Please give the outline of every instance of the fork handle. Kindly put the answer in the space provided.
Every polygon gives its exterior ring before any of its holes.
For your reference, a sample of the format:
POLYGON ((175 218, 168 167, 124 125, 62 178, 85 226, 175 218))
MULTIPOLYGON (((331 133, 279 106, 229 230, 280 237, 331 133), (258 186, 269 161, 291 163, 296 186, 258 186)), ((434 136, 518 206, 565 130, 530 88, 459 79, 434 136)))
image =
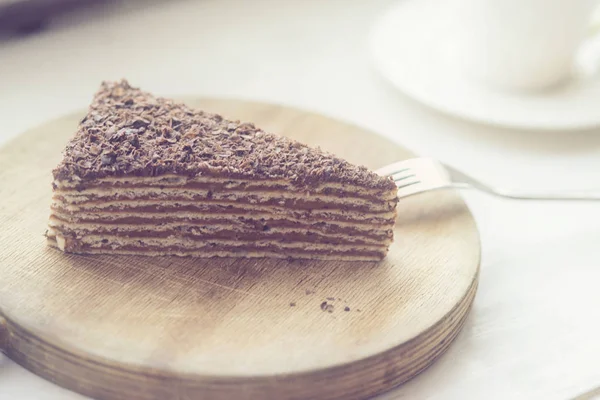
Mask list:
POLYGON ((477 189, 498 197, 521 200, 554 201, 600 201, 600 192, 575 191, 549 192, 535 193, 531 193, 508 191, 493 189, 483 186, 474 185, 466 183, 455 183, 454 187, 461 189, 470 188, 477 189))

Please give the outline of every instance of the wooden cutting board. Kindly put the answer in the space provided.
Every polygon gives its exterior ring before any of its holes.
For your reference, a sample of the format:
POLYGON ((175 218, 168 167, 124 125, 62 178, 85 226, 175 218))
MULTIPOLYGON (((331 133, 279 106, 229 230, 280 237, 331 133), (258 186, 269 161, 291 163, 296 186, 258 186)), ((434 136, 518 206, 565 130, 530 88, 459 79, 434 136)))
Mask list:
MULTIPOLYGON (((459 332, 476 293, 480 255, 478 232, 470 213, 458 195, 448 190, 401 199, 394 244, 384 262, 320 262, 247 259, 204 259, 66 255, 46 247, 44 235, 51 196, 51 170, 60 158, 60 153, 83 114, 56 120, 25 133, 0 150, 0 347, 10 358, 33 372, 64 387, 98 399, 363 399, 387 390, 415 376, 441 356, 459 332)), ((273 105, 227 100, 187 100, 188 104, 251 122, 265 128, 323 148, 354 162, 374 168, 411 156, 407 150, 363 129, 308 112, 273 105)))

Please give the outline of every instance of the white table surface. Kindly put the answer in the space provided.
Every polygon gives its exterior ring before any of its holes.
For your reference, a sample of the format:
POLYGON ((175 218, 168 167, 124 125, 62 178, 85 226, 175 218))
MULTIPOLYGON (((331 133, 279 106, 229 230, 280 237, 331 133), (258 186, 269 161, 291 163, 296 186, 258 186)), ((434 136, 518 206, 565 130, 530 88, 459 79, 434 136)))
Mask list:
MULTIPOLYGON (((423 108, 386 85, 375 73, 368 58, 367 35, 372 22, 392 2, 387 0, 271 0, 223 0, 143 2, 146 7, 137 11, 107 12, 83 26, 66 21, 49 32, 16 41, 0 42, 0 144, 36 124, 86 106, 101 80, 125 77, 133 84, 164 95, 221 96, 263 100, 298 106, 350 121, 385 135, 423 155, 437 157, 491 183, 514 188, 594 189, 600 187, 600 130, 584 132, 536 133, 505 130, 456 120, 423 108)), ((482 232, 483 258, 480 287, 466 327, 451 348, 432 368, 382 399, 565 399, 600 390, 600 341, 600 203, 551 203, 504 201, 476 193, 464 193, 482 232)), ((0 355, 0 399, 71 400, 84 398, 38 378, 0 355)))

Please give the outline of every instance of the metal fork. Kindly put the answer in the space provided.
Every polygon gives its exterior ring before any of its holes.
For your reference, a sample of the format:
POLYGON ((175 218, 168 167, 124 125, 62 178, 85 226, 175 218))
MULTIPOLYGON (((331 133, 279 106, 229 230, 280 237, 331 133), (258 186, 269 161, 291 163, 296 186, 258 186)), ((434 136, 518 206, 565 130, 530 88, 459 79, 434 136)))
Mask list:
POLYGON ((470 188, 477 189, 492 195, 506 198, 528 200, 600 200, 600 192, 595 193, 582 191, 556 192, 531 193, 507 191, 487 185, 467 175, 432 158, 414 158, 388 165, 376 171, 379 175, 392 177, 398 188, 398 197, 405 197, 428 191, 447 188, 465 189, 470 188))

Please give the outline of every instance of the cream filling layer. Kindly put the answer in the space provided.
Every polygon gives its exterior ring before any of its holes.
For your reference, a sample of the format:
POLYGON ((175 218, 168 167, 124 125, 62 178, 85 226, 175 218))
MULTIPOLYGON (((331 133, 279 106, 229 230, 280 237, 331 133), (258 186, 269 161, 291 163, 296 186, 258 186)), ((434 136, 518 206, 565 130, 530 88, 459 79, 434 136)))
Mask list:
MULTIPOLYGON (((72 234, 78 236, 84 236, 92 234, 107 233, 113 235, 129 235, 134 236, 139 232, 152 232, 169 233, 173 236, 184 235, 191 235, 200 239, 205 235, 217 235, 223 232, 231 233, 233 235, 236 233, 241 234, 254 235, 266 238, 275 234, 284 235, 302 235, 306 237, 312 237, 314 241, 337 240, 350 244, 358 242, 375 245, 388 245, 392 243, 392 238, 387 238, 377 239, 349 234, 320 232, 312 229, 302 229, 287 227, 276 227, 270 228, 268 232, 258 232, 255 230, 242 230, 235 227, 225 225, 201 227, 189 226, 191 231, 179 231, 173 229, 181 227, 181 225, 158 226, 154 225, 114 225, 108 228, 106 225, 88 224, 64 224, 54 219, 49 222, 49 233, 55 234, 59 232, 63 234, 72 234)), ((276 238, 273 240, 280 240, 276 238)))
MULTIPOLYGON (((141 247, 139 251, 115 249, 108 251, 104 249, 85 248, 77 251, 75 253, 86 254, 135 255, 154 256, 176 256, 187 257, 189 256, 201 258, 221 257, 248 258, 275 258, 286 259, 290 258, 317 260, 362 261, 379 261, 382 257, 361 255, 345 255, 341 254, 335 255, 315 255, 308 253, 287 251, 283 253, 250 250, 242 252, 212 251, 162 251, 149 251, 141 247)), ((64 242, 61 248, 60 242, 53 238, 49 238, 48 241, 50 245, 64 251, 64 242)))
MULTIPOLYGON (((151 238, 147 237, 135 238, 111 235, 87 235, 74 240, 92 247, 102 247, 143 246, 168 247, 173 246, 190 249, 200 249, 209 248, 215 246, 248 247, 260 249, 262 247, 275 247, 279 249, 300 249, 304 251, 319 250, 334 250, 338 252, 365 251, 385 251, 387 246, 381 245, 349 244, 327 244, 308 242, 285 242, 269 240, 241 241, 243 240, 213 239, 204 241, 185 238, 180 237, 176 238, 151 238)), ((58 237, 61 234, 54 234, 58 237)), ((67 237, 66 240, 73 240, 67 237)))
MULTIPOLYGON (((266 185, 277 185, 284 186, 292 191, 298 191, 299 187, 283 179, 270 179, 268 180, 202 176, 189 177, 171 174, 166 174, 154 177, 109 177, 96 179, 84 182, 86 185, 106 187, 107 184, 116 183, 123 184, 159 186, 181 186, 190 183, 212 183, 227 184, 229 188, 234 188, 242 184, 248 187, 258 187, 266 185)), ((334 182, 327 182, 305 188, 313 192, 318 192, 327 189, 334 189, 347 191, 349 194, 354 193, 377 196, 385 192, 380 189, 367 188, 334 182)), ((59 189, 73 189, 79 186, 84 181, 80 178, 74 175, 72 180, 54 180, 54 185, 59 189)))
POLYGON ((179 221, 194 220, 212 220, 216 219, 238 221, 240 217, 256 220, 284 220, 304 224, 308 222, 312 224, 317 224, 322 223, 329 226, 351 227, 358 230, 377 231, 384 231, 392 228, 394 214, 390 213, 388 220, 375 219, 367 217, 354 221, 338 221, 332 220, 330 215, 324 214, 319 214, 311 215, 310 219, 299 217, 290 216, 289 214, 259 213, 238 214, 195 212, 184 212, 178 211, 172 212, 166 211, 158 213, 136 212, 123 212, 105 211, 89 212, 65 213, 60 210, 54 209, 51 215, 57 218, 69 222, 77 222, 83 220, 98 222, 116 221, 126 218, 142 218, 146 220, 163 220, 166 218, 179 221), (274 218, 281 215, 285 218, 274 218))
POLYGON ((251 212, 262 211, 268 213, 280 215, 288 215, 296 212, 301 213, 310 213, 311 216, 316 216, 325 215, 329 218, 335 216, 350 216, 358 221, 367 220, 371 218, 389 219, 395 217, 395 211, 368 211, 348 210, 331 208, 309 209, 299 209, 269 205, 221 201, 202 202, 194 201, 171 201, 149 200, 112 201, 100 202, 91 206, 70 204, 55 198, 52 204, 52 208, 69 212, 93 212, 101 212, 108 209, 108 212, 136 212, 136 208, 149 207, 160 207, 161 211, 154 211, 150 212, 143 210, 137 210, 148 214, 167 212, 169 208, 175 209, 183 207, 195 207, 199 208, 216 207, 222 207, 225 213, 228 207, 234 207, 239 210, 243 209, 246 212, 251 212), (115 208, 121 208, 116 211, 115 208))
POLYGON ((395 205, 396 199, 372 201, 362 198, 342 197, 334 195, 323 195, 306 192, 266 191, 255 191, 251 192, 239 191, 213 191, 204 189, 184 188, 149 188, 112 188, 108 190, 86 189, 80 192, 73 192, 55 191, 55 195, 61 196, 67 202, 75 204, 92 203, 117 196, 129 199, 137 199, 145 197, 150 197, 158 199, 168 199, 174 197, 192 199, 198 198, 215 200, 236 201, 242 198, 245 202, 254 203, 283 199, 300 200, 315 202, 323 202, 329 204, 367 207, 375 210, 379 208, 388 210, 395 205), (376 205, 385 205, 379 207, 376 205))

